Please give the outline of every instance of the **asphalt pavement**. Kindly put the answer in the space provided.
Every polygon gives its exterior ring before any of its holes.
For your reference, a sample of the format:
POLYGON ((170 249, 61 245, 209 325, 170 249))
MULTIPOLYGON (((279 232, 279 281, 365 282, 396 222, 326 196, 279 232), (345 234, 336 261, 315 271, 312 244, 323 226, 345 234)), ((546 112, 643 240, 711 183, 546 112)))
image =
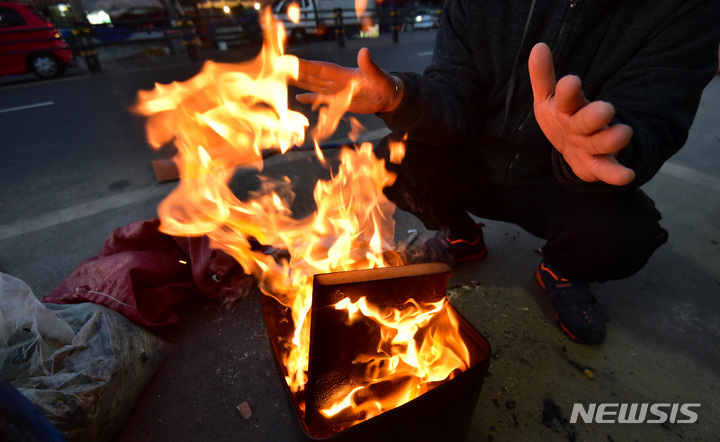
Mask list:
MULTIPOLYGON (((720 155, 720 77, 715 77, 706 90, 687 144, 644 189, 655 201, 670 237, 641 272, 625 280, 592 285, 609 319, 607 341, 601 346, 581 346, 564 337, 552 320, 547 300, 533 278, 543 241, 512 225, 484 220, 489 256, 481 262, 456 268, 448 286, 452 304, 489 340, 494 350, 467 441, 568 440, 612 441, 717 440, 720 430, 720 306, 720 155), (693 404, 698 420, 692 423, 570 423, 573 405, 604 404, 693 404)), ((1 172, 0 176, 0 270, 27 282, 39 298, 46 295, 83 260, 94 255, 114 228, 156 216, 156 206, 176 183, 157 183, 149 163, 164 152, 152 152, 145 140, 142 119, 129 112, 139 89, 150 89, 154 83, 191 77, 200 67, 178 55, 163 59, 106 62, 102 74, 89 75, 80 67, 71 69, 67 78, 44 83, 20 76, 0 81, 1 172)), ((195 440, 286 441, 299 435, 268 343, 257 294, 229 306, 198 298, 182 307, 180 323, 155 332, 173 344, 170 354, 140 396, 115 439, 119 441, 195 440), (247 420, 235 408, 246 401, 253 414, 247 420)), ((360 46, 367 45, 380 65, 390 70, 422 70, 432 53, 433 32, 400 34, 400 43, 393 43, 388 36, 366 41, 348 41, 343 49, 330 42, 293 46, 289 53, 351 65, 360 46)), ((310 190, 323 170, 309 154, 271 157, 265 172, 298 176, 298 206, 311 207, 310 190)), ((397 240, 406 239, 412 229, 430 235, 412 215, 399 211, 395 213, 397 240)), ((377 117, 363 117, 370 141, 378 141, 386 131, 377 117)), ((248 55, 229 51, 212 55, 227 62, 248 55)))

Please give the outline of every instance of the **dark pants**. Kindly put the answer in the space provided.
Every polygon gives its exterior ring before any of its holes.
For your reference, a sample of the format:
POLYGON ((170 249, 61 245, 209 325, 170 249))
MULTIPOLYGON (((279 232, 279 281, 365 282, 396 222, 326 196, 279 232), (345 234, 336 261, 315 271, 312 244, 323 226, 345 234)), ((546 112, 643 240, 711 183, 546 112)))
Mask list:
POLYGON ((457 150, 445 149, 409 142, 404 159, 400 165, 389 163, 388 137, 383 140, 375 150, 377 156, 386 160, 386 168, 398 174, 395 184, 385 189, 385 193, 400 209, 413 213, 430 230, 447 230, 459 236, 475 231, 474 222, 468 213, 481 218, 509 222, 519 226, 530 233, 547 241, 543 248, 543 259, 563 276, 574 281, 592 282, 626 278, 640 270, 658 247, 667 241, 668 234, 658 223, 661 217, 652 200, 639 188, 602 196, 582 194, 560 184, 554 177, 533 186, 518 188, 505 188, 491 182, 483 172, 481 167, 457 150))

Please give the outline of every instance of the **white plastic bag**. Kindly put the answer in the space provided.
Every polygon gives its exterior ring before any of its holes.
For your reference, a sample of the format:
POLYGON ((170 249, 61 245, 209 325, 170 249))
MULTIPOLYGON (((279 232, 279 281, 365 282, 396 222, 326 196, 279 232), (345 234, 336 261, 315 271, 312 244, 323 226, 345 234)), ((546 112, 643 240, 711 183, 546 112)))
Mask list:
POLYGON ((0 375, 24 394, 61 432, 70 441, 96 441, 109 440, 128 415, 141 391, 161 364, 169 348, 168 344, 114 311, 92 303, 61 305, 40 303, 25 283, 11 276, 0 273, 0 375))

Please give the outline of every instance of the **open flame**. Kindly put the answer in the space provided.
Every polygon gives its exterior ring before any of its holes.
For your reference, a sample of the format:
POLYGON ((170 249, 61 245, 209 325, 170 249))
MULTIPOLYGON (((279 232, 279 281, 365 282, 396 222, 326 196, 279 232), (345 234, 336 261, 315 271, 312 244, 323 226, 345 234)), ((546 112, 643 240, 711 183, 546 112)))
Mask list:
POLYGON ((356 15, 358 18, 362 17, 365 12, 367 8, 367 0, 356 0, 355 3, 355 9, 356 15))
POLYGON ((356 303, 345 297, 335 305, 335 309, 347 311, 349 323, 361 319, 375 321, 379 327, 381 337, 377 345, 377 351, 369 354, 359 354, 353 362, 366 365, 366 373, 361 385, 354 386, 351 379, 345 398, 336 402, 330 407, 319 411, 329 419, 342 412, 355 416, 359 415, 369 418, 401 405, 419 396, 432 388, 434 382, 440 382, 453 378, 456 369, 462 371, 467 368, 470 355, 466 345, 457 335, 458 320, 447 307, 446 299, 422 304, 411 299, 400 309, 381 309, 368 303, 363 296, 356 303), (383 401, 374 400, 374 394, 367 392, 370 387, 389 381, 394 382, 400 381, 404 384, 404 388, 395 388, 393 394, 383 396, 383 401), (425 334, 424 339, 417 341, 419 331, 425 334))
POLYGON ((391 163, 396 164, 400 164, 403 160, 405 155, 406 147, 405 141, 407 140, 407 132, 401 141, 390 140, 389 144, 390 156, 389 158, 391 163))
MULTIPOLYGON (((228 186, 235 168, 248 167, 262 171, 263 152, 278 150, 282 153, 304 143, 308 120, 303 114, 288 109, 287 82, 298 75, 298 58, 283 54, 284 30, 267 8, 262 16, 265 33, 263 49, 254 60, 236 64, 207 63, 196 77, 184 82, 156 86, 152 91, 140 91, 136 111, 148 118, 147 129, 149 143, 157 148, 173 141, 178 151, 175 159, 182 177, 178 187, 158 206, 162 232, 177 236, 208 235, 212 247, 226 251, 257 279, 260 290, 290 309, 295 332, 282 361, 287 370, 287 384, 294 393, 302 390, 307 381, 310 314, 314 274, 374 268, 403 264, 394 246, 394 206, 381 191, 396 179, 373 154, 370 143, 342 150, 340 167, 331 180, 317 182, 314 191, 317 212, 307 217, 295 220, 291 211, 293 196, 290 179, 275 181, 265 180, 249 201, 238 200, 228 186), (262 252, 253 243, 287 250, 289 258, 276 258, 262 252)), ((383 361, 378 360, 364 385, 351 386, 345 399, 321 412, 328 416, 361 407, 365 419, 406 402, 427 390, 432 383, 449 378, 454 370, 467 368, 469 357, 458 334, 457 323, 446 308, 444 300, 428 306, 414 303, 401 311, 383 311, 361 300, 357 302, 340 301, 335 308, 348 310, 348 321, 360 314, 373 320, 382 331, 383 340, 377 347, 390 349, 383 361), (392 378, 403 379, 403 389, 382 402, 358 399, 369 385, 392 378), (425 329, 423 342, 415 342, 420 329, 425 329)), ((318 125, 311 132, 320 161, 324 161, 319 142, 333 134, 349 105, 353 86, 319 105, 318 125)))
POLYGON ((288 4, 287 12, 287 16, 288 18, 291 22, 296 24, 300 22, 301 14, 300 6, 295 2, 294 2, 289 5, 288 4))

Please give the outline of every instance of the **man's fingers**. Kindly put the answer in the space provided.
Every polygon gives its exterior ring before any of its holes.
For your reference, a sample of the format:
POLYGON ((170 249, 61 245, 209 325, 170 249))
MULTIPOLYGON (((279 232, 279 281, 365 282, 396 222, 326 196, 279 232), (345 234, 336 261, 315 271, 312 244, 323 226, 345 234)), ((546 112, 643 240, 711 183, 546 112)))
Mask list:
POLYGON ((333 85, 332 83, 325 80, 319 79, 308 79, 306 80, 301 80, 289 81, 290 85, 301 89, 317 93, 329 93, 333 85))
POLYGON ((597 101, 589 104, 578 110, 570 119, 570 129, 583 136, 591 135, 600 130, 608 126, 614 117, 615 113, 612 104, 605 102, 597 101))
POLYGON ((289 80, 289 85, 313 92, 330 95, 337 93, 345 88, 354 76, 360 70, 354 69, 355 70, 348 69, 341 72, 336 72, 335 76, 316 75, 312 74, 306 74, 299 76, 297 80, 289 80))
POLYGON ((365 73, 374 69, 379 69, 372 59, 371 60, 370 52, 367 48, 363 47, 358 51, 357 58, 357 63, 359 68, 365 73))
POLYGON ((322 69, 319 62, 314 61, 310 61, 302 59, 299 59, 298 81, 302 81, 307 82, 307 79, 314 77, 317 77, 321 70, 322 69))
POLYGON ((359 71, 357 68, 347 68, 328 62, 311 61, 300 59, 298 76, 297 80, 291 80, 290 84, 312 92, 323 93, 334 93, 346 87, 348 83, 359 71))
POLYGON ((627 146, 632 136, 632 131, 629 126, 618 124, 608 127, 615 115, 614 109, 609 103, 599 102, 590 103, 584 95, 579 77, 568 75, 557 81, 555 74, 551 51, 545 43, 539 43, 533 47, 528 62, 528 67, 534 99, 537 120, 546 136, 564 156, 579 178, 587 182, 603 181, 609 184, 620 186, 629 184, 633 180, 635 175, 633 171, 619 163, 615 157, 618 152, 627 146))
POLYGON ((629 126, 621 124, 616 124, 600 131, 591 136, 590 141, 590 151, 587 153, 594 155, 615 154, 627 146, 631 140, 633 132, 629 126))
POLYGON ((547 45, 543 43, 538 43, 532 50, 528 62, 529 73, 535 102, 541 101, 551 96, 555 92, 556 80, 551 51, 547 45))
POLYGON ((555 90, 555 99, 557 108, 559 112, 571 115, 575 113, 589 103, 581 89, 582 85, 581 81, 578 76, 568 75, 558 80, 555 90))
POLYGON ((609 155, 597 157, 592 166, 592 171, 597 179, 606 183, 617 186, 623 186, 628 184, 634 179, 635 175, 634 171, 622 165, 613 157, 609 155))
POLYGON ((317 101, 318 95, 319 94, 313 93, 305 93, 301 94, 297 94, 295 97, 297 101, 303 104, 313 104, 317 101))
POLYGON ((361 48, 358 53, 357 60, 358 66, 362 73, 370 84, 377 85, 388 82, 388 74, 375 63, 371 58, 369 50, 366 48, 361 48))
POLYGON ((342 67, 333 64, 328 62, 299 59, 299 76, 321 76, 319 77, 327 76, 329 71, 343 69, 342 67))

